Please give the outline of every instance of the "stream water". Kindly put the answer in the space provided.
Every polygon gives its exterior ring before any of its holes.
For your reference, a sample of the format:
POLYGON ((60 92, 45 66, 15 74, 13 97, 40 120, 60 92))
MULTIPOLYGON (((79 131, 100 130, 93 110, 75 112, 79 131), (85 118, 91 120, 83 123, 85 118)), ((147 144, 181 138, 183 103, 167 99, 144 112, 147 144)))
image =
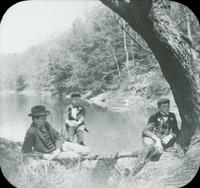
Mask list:
MULTIPOLYGON (((86 122, 87 128, 91 131, 85 134, 87 146, 88 144, 94 152, 107 155, 113 154, 117 152, 127 151, 131 151, 139 149, 142 147, 141 140, 141 132, 144 127, 146 123, 147 117, 143 116, 141 111, 138 110, 122 112, 104 111, 97 109, 93 107, 88 109, 86 115, 86 122)), ((59 99, 54 97, 38 96, 32 96, 13 94, 0 95, 0 137, 6 138, 15 141, 23 141, 26 131, 29 127, 31 123, 31 117, 27 116, 30 112, 32 106, 40 104, 45 105, 47 109, 51 111, 51 115, 48 118, 49 123, 59 131, 61 131, 61 126, 63 123, 63 110, 65 106, 65 103, 59 99)))

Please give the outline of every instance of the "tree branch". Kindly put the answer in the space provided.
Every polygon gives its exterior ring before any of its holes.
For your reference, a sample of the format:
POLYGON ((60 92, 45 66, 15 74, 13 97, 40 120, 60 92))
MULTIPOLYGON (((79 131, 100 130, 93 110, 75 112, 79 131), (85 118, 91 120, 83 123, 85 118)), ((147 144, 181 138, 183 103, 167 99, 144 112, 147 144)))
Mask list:
POLYGON ((146 49, 133 37, 124 27, 124 26, 119 23, 119 17, 116 21, 117 23, 124 32, 125 30, 125 32, 134 42, 138 44, 138 46, 144 50, 145 51, 151 54, 153 53, 149 50, 147 49, 146 49))

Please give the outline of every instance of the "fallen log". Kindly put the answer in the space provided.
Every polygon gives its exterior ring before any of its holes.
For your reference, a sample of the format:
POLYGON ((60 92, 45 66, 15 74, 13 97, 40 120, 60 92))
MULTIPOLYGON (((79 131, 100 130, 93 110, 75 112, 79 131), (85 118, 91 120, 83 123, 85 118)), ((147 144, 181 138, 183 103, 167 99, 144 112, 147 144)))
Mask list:
POLYGON ((135 151, 129 154, 121 154, 121 155, 118 153, 114 155, 116 156, 107 157, 103 157, 91 158, 89 157, 90 158, 84 157, 83 156, 83 160, 100 160, 115 159, 117 160, 121 158, 137 157, 138 157, 140 153, 140 151, 135 151))

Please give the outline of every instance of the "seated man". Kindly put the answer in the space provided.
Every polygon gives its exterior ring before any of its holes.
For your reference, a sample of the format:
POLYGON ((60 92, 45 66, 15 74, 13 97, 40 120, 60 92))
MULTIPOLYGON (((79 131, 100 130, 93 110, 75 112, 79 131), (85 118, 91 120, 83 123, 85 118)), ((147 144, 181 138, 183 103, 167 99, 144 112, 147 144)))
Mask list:
POLYGON ((65 135, 66 133, 68 134, 67 139, 68 141, 73 142, 74 140, 74 136, 77 136, 78 145, 79 144, 84 146, 85 145, 84 138, 84 131, 88 131, 85 127, 85 109, 80 104, 81 95, 78 93, 74 93, 70 95, 72 105, 67 106, 64 114, 65 126, 65 135))
POLYGON ((148 121, 148 127, 143 130, 142 136, 143 142, 146 150, 147 158, 151 153, 152 160, 158 160, 160 157, 164 148, 164 150, 170 147, 175 143, 179 130, 177 126, 177 121, 174 113, 170 112, 169 113, 170 105, 170 100, 166 98, 161 98, 163 99, 158 100, 157 104, 158 106, 158 112, 150 117, 148 121), (153 153, 150 152, 154 151, 153 152, 153 153))
POLYGON ((90 154, 90 150, 88 147, 77 144, 64 141, 64 139, 47 121, 47 117, 50 113, 51 112, 47 111, 45 107, 41 105, 40 105, 32 107, 30 115, 28 116, 31 116, 33 121, 31 125, 27 131, 23 145, 22 150, 23 153, 34 153, 34 152, 42 154, 43 157, 47 159, 52 159, 56 157, 60 158, 59 157, 60 154, 63 158, 63 156, 67 157, 71 156, 67 154, 71 154, 73 157, 77 157, 81 154, 90 154), (65 155, 62 154, 65 153, 65 155))

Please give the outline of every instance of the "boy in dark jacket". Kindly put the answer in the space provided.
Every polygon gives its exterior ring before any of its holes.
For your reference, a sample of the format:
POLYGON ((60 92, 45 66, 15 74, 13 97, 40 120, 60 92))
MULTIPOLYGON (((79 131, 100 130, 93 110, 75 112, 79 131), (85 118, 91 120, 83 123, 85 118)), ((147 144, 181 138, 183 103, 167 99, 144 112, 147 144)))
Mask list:
POLYGON ((144 129, 142 133, 142 138, 145 149, 141 152, 139 156, 135 166, 131 173, 130 172, 129 176, 132 176, 139 172, 146 162, 150 161, 155 161, 159 160, 164 150, 172 146, 175 142, 178 134, 179 134, 179 130, 177 126, 177 121, 174 113, 170 112, 169 113, 170 105, 170 100, 166 98, 162 98, 157 101, 158 108, 158 112, 149 118, 147 128, 144 129))
POLYGON ((159 111, 155 114, 153 115, 149 118, 147 128, 144 129, 142 135, 143 143, 148 152, 148 150, 153 147, 155 150, 156 155, 158 156, 157 158, 158 160, 164 150, 172 146, 175 142, 179 131, 175 114, 171 112, 169 112, 170 106, 170 100, 166 98, 163 98, 157 101, 158 109, 159 111))

